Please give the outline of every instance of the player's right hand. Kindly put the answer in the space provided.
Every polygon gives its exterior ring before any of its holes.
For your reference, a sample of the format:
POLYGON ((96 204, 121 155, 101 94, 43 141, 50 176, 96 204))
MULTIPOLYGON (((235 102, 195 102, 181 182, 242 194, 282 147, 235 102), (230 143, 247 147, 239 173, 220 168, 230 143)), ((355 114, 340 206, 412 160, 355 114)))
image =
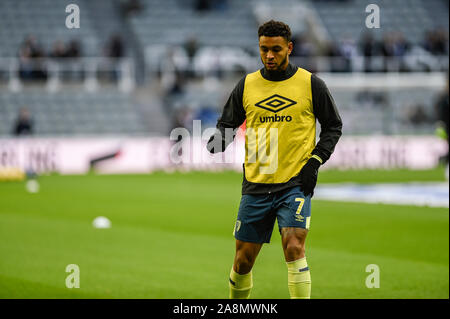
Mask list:
POLYGON ((207 144, 207 149, 210 153, 214 154, 216 153, 223 152, 225 148, 225 141, 222 139, 221 134, 217 134, 212 135, 209 140, 207 144))

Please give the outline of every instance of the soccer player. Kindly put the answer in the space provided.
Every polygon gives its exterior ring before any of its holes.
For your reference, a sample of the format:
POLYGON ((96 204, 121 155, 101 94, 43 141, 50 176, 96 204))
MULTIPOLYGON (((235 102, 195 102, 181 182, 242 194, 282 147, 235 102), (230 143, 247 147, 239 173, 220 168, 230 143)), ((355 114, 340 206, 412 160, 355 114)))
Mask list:
POLYGON ((209 139, 207 147, 210 153, 222 152, 233 140, 237 129, 246 119, 246 152, 242 188, 242 196, 234 230, 236 241, 236 252, 229 280, 230 298, 249 298, 253 284, 252 275, 252 268, 263 243, 269 243, 276 218, 278 222, 288 274, 288 287, 291 299, 310 299, 311 285, 310 272, 305 255, 305 242, 311 219, 311 200, 316 184, 319 167, 329 159, 342 133, 342 122, 334 102, 324 82, 316 76, 305 70, 289 63, 289 56, 293 48, 289 26, 281 22, 271 20, 260 26, 258 31, 260 56, 264 67, 256 72, 248 74, 240 80, 232 92, 218 121, 216 133, 209 139), (320 139, 316 146, 316 117, 321 125, 320 139))

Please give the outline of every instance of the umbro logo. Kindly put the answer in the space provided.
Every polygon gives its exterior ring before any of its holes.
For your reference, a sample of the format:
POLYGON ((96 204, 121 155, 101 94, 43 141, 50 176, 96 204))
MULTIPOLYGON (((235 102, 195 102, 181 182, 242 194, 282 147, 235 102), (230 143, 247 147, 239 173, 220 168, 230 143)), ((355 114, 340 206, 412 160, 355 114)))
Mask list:
POLYGON ((256 103, 255 106, 268 110, 272 112, 276 113, 293 105, 297 104, 298 103, 290 99, 277 94, 275 94, 267 98, 256 103))

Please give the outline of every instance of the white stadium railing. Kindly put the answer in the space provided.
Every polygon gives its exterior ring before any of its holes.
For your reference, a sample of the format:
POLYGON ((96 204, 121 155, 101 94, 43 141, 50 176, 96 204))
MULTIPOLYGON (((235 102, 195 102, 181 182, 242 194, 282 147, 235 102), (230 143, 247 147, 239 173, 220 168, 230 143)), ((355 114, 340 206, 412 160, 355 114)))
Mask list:
POLYGON ((49 91, 57 91, 65 81, 63 74, 79 74, 86 91, 94 91, 98 89, 101 83, 99 72, 113 73, 117 83, 118 89, 124 92, 129 92, 135 88, 135 68, 134 61, 129 58, 114 59, 102 57, 62 58, 36 58, 24 60, 19 58, 13 57, 8 58, 4 57, 0 57, 0 73, 4 74, 10 91, 17 92, 21 90, 23 86, 24 78, 24 73, 29 72, 38 71, 46 74, 45 78, 46 86, 49 91))

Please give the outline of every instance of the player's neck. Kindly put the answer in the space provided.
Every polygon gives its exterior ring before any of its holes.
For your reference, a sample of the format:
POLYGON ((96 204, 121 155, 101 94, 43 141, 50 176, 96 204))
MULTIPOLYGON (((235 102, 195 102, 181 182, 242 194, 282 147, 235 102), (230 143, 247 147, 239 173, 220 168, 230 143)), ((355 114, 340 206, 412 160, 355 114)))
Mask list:
POLYGON ((261 75, 266 79, 272 81, 280 81, 285 80, 289 78, 293 75, 294 75, 297 69, 298 68, 294 66, 291 64, 289 62, 284 70, 277 70, 271 71, 273 70, 267 70, 265 67, 261 69, 261 75))

